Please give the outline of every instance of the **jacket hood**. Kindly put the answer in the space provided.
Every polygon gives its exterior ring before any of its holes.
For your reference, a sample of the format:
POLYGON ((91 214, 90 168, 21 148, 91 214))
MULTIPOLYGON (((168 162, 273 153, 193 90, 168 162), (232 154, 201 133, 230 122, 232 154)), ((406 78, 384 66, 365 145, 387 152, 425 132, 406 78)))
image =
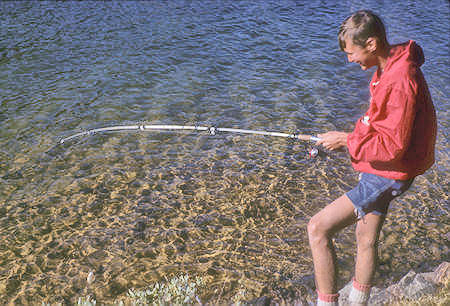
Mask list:
MULTIPOLYGON (((411 65, 419 67, 425 62, 424 54, 422 48, 414 41, 411 40, 408 42, 392 46, 389 56, 390 58, 387 66, 398 65, 411 65)), ((387 70, 391 67, 386 67, 387 70)))

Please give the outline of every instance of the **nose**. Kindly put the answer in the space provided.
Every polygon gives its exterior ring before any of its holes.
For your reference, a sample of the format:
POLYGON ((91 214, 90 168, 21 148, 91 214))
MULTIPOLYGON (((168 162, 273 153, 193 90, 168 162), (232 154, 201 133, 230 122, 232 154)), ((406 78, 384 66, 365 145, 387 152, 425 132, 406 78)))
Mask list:
POLYGON ((348 60, 350 63, 353 62, 353 59, 351 55, 349 53, 347 56, 348 60))

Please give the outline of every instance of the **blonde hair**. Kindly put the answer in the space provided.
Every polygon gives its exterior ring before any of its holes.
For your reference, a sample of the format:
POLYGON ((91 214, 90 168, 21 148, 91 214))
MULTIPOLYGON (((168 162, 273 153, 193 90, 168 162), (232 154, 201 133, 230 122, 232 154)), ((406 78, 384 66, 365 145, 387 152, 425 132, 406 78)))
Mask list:
POLYGON ((368 37, 373 37, 379 40, 379 44, 388 45, 387 41, 385 28, 383 23, 381 19, 375 14, 368 10, 361 10, 354 13, 350 16, 341 24, 338 35, 339 44, 342 51, 344 50, 345 46, 345 39, 351 39, 354 44, 365 48, 368 37))

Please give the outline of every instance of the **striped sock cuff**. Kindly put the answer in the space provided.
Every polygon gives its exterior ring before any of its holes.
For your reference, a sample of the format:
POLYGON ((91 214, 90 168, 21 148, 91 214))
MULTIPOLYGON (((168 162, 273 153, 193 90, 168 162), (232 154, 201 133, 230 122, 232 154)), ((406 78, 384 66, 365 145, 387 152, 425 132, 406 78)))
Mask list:
POLYGON ((339 297, 339 293, 331 294, 324 294, 320 292, 317 289, 318 298, 320 301, 327 302, 337 302, 339 297))
POLYGON ((372 286, 369 284, 370 285, 362 284, 361 284, 357 282, 355 277, 353 277, 353 287, 358 290, 361 291, 365 292, 370 290, 372 286))

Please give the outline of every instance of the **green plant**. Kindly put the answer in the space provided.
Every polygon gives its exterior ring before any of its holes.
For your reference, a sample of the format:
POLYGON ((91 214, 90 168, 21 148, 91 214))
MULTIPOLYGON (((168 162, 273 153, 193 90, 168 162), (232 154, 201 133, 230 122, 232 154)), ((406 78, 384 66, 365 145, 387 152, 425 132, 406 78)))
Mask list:
POLYGON ((198 293, 200 289, 204 287, 204 279, 197 277, 191 280, 188 275, 180 275, 166 282, 160 283, 159 282, 150 286, 144 290, 140 290, 130 289, 128 293, 128 297, 131 298, 134 305, 146 305, 150 304, 157 305, 191 305, 195 303, 199 303, 198 293))
POLYGON ((85 297, 79 297, 77 304, 77 306, 95 306, 96 304, 96 300, 95 300, 89 296, 85 297))

